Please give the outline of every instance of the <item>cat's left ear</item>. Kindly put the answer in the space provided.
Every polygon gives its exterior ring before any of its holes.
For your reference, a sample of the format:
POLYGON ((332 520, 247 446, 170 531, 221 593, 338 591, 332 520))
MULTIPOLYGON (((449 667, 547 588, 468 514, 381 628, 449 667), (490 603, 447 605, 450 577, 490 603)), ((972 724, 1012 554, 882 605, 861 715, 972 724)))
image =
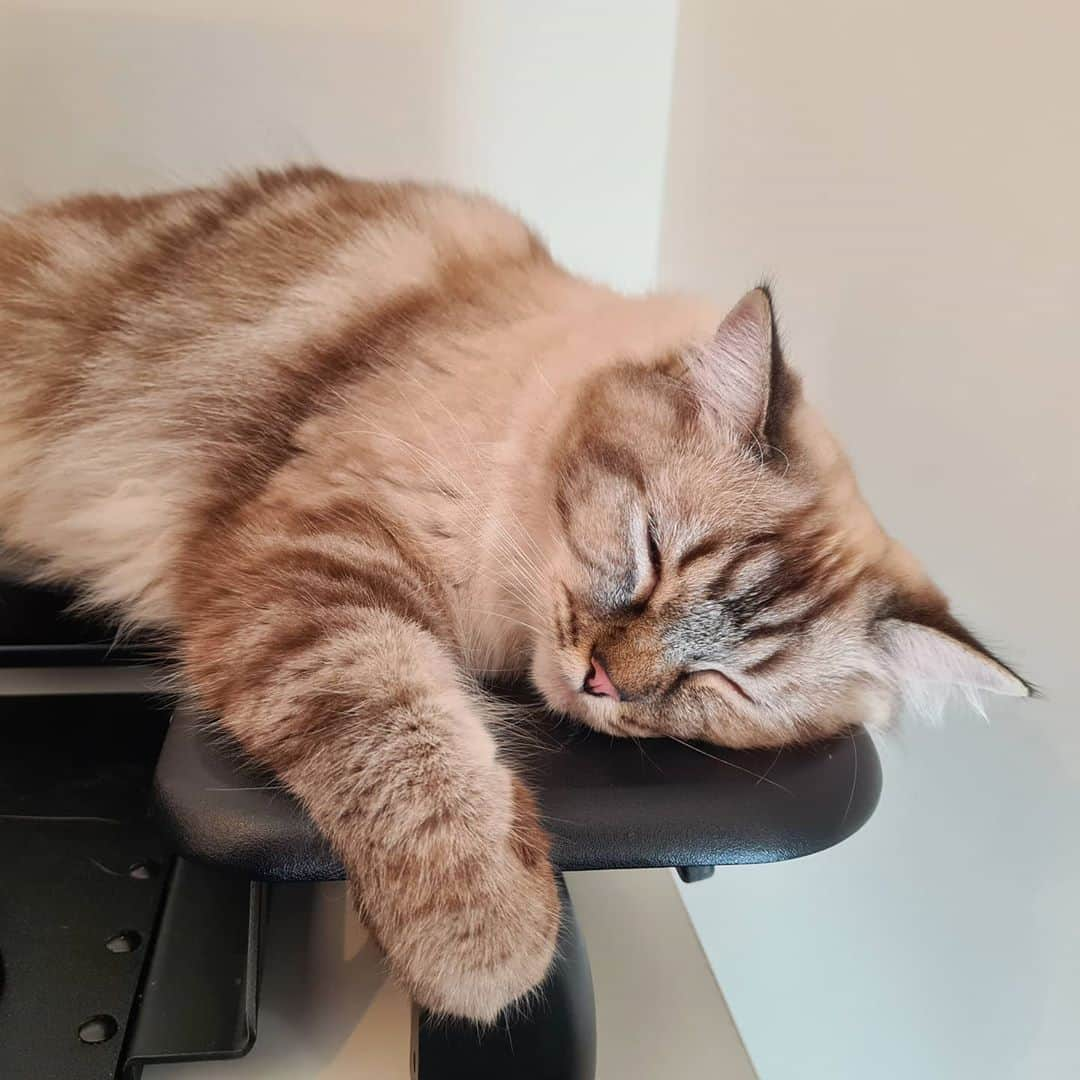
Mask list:
POLYGON ((900 681, 916 680, 1017 697, 1032 696, 1032 687, 961 629, 963 640, 947 631, 899 618, 887 618, 880 625, 882 639, 900 681))
POLYGON ((782 422, 798 392, 798 382, 784 363, 777 336, 773 303, 769 290, 762 286, 747 293, 728 314, 717 329, 711 341, 698 351, 688 366, 691 382, 704 401, 720 416, 764 446, 779 445, 782 422))

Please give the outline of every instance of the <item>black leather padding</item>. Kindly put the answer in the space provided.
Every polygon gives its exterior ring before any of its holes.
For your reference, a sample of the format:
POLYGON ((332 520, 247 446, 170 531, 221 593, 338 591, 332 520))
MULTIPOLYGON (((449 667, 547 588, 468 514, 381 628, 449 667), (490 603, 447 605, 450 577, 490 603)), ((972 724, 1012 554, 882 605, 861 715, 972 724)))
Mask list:
MULTIPOLYGON (((554 861, 562 869, 692 866, 778 861, 803 856, 834 845, 856 831, 874 812, 882 778, 876 749, 865 731, 813 747, 771 752, 734 752, 706 746, 690 747, 665 740, 620 741, 585 731, 511 694, 526 714, 519 745, 506 748, 538 793, 554 843, 554 861)), ((271 882, 340 878, 342 870, 299 804, 270 777, 248 764, 214 726, 180 709, 170 725, 155 777, 157 815, 182 854, 271 882)), ((121 662, 169 653, 161 642, 153 649, 145 640, 117 643, 108 623, 70 614, 71 593, 0 580, 0 667, 121 662)), ((86 707, 98 724, 107 725, 101 709, 86 707)))
POLYGON ((136 640, 119 635, 115 626, 103 619, 73 609, 78 597, 72 592, 48 586, 27 584, 0 577, 0 667, 84 666, 138 662, 156 654, 144 637, 136 640))
MULTIPOLYGON (((825 849, 847 838, 865 823, 877 804, 881 786, 880 762, 873 743, 864 730, 808 748, 743 752, 657 740, 620 740, 587 732, 534 706, 528 709, 528 735, 522 737, 519 768, 537 790, 553 841, 553 861, 563 870, 760 863, 792 859, 825 849)), ((159 819, 182 854, 269 881, 303 881, 341 878, 343 870, 300 805, 266 773, 254 768, 207 722, 182 709, 173 719, 156 771, 156 802, 159 819)))

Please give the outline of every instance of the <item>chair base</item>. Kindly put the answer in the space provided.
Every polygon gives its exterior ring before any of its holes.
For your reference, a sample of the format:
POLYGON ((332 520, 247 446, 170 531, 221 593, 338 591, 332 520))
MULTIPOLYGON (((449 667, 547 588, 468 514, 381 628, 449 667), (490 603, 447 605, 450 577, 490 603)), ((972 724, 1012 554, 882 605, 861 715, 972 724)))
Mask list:
POLYGON ((170 850, 146 820, 146 797, 168 714, 151 714, 140 701, 103 696, 86 704, 83 698, 13 697, 3 698, 3 744, 0 753, 0 1076, 41 1080, 112 1080, 118 1072, 154 943, 161 907, 169 887, 170 850))

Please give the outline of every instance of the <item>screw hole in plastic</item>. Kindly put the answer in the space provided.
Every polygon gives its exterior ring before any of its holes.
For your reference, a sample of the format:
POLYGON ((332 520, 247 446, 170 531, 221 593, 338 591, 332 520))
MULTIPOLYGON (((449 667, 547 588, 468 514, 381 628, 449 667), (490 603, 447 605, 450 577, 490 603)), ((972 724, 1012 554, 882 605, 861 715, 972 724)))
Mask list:
POLYGON ((78 1028, 78 1036, 83 1043, 90 1044, 98 1044, 106 1042, 116 1035, 118 1028, 117 1022, 111 1015, 101 1014, 89 1018, 78 1028))
POLYGON ((141 946, 142 940, 141 935, 135 930, 123 930, 110 937, 104 945, 110 952, 119 954, 135 952, 141 946))

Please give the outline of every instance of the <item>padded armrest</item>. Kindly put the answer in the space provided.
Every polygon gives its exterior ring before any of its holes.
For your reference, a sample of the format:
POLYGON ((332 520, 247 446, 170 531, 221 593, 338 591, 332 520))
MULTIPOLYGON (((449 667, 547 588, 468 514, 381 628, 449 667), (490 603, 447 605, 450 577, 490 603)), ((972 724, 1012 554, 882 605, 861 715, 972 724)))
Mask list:
MULTIPOLYGON (((771 862, 798 857, 832 846, 856 831, 874 811, 882 778, 876 750, 865 732, 811 747, 772 752, 739 752, 682 745, 666 740, 616 740, 586 731, 552 716, 520 692, 506 691, 527 712, 534 731, 520 766, 537 791, 554 844, 554 861, 563 870, 771 862)), ((215 731, 206 732, 192 713, 180 709, 170 726, 155 777, 158 816, 182 854, 269 881, 334 879, 343 871, 300 806, 268 775, 255 769, 215 731)), ((114 632, 106 623, 67 613, 70 593, 0 580, 0 667, 132 661, 148 655, 145 643, 114 644, 114 632)))
MULTIPOLYGON (((557 866, 562 870, 709 865, 782 861, 826 849, 854 833, 873 813, 881 788, 880 763, 873 743, 865 731, 807 748, 746 752, 690 747, 667 740, 617 740, 577 728, 534 705, 526 705, 535 733, 521 767, 539 795, 557 866)), ((182 854, 269 881, 340 879, 343 871, 300 805, 265 772, 260 772, 189 711, 175 714, 160 758, 155 779, 158 817, 182 854)))

